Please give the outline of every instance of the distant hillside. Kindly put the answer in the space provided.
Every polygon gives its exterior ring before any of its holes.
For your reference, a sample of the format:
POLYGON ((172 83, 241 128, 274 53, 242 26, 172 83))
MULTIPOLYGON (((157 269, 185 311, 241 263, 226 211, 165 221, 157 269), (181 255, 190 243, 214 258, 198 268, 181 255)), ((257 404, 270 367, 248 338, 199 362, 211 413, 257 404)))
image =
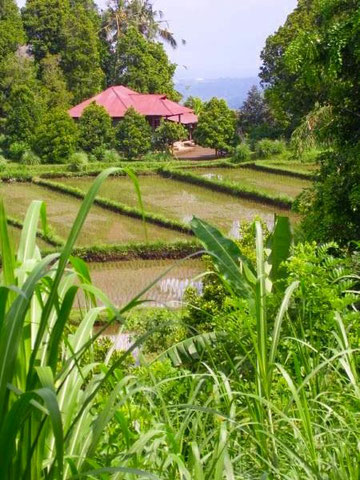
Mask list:
POLYGON ((197 96, 204 100, 208 100, 213 97, 225 98, 231 108, 238 109, 246 98, 248 91, 254 84, 258 85, 260 80, 256 77, 250 77, 248 78, 229 78, 207 79, 191 79, 189 80, 181 79, 176 82, 176 88, 183 96, 184 101, 188 96, 197 96))

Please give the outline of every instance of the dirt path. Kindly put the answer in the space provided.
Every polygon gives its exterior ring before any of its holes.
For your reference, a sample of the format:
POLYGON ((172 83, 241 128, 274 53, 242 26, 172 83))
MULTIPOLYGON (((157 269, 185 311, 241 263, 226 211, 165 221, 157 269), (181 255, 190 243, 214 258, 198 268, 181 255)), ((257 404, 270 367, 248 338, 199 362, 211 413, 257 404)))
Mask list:
POLYGON ((199 147, 201 146, 194 146, 196 147, 189 148, 185 150, 177 152, 175 152, 175 156, 180 159, 188 159, 197 160, 216 159, 216 154, 214 149, 199 147))

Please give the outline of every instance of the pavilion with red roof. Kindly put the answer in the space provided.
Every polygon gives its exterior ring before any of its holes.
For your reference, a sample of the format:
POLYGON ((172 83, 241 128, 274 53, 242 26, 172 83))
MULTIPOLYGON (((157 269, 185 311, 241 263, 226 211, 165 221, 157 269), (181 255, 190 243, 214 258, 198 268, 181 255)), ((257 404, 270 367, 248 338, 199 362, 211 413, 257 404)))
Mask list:
POLYGON ((165 95, 157 94, 141 94, 123 86, 113 86, 93 97, 75 106, 69 110, 70 116, 77 120, 81 116, 84 110, 90 103, 95 102, 105 108, 114 122, 120 121, 124 116, 127 110, 132 107, 139 113, 147 118, 153 129, 157 128, 160 124, 161 119, 164 119, 182 124, 188 128, 190 133, 199 120, 193 110, 170 100, 165 95))

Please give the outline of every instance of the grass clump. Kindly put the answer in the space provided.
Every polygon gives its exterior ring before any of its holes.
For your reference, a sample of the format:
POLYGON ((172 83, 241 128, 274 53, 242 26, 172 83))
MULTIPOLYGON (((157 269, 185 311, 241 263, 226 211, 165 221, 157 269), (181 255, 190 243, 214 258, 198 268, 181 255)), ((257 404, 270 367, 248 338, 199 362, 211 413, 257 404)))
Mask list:
POLYGON ((84 152, 75 152, 70 156, 68 166, 68 170, 72 172, 80 172, 84 170, 87 166, 89 162, 88 157, 88 155, 84 152))
POLYGON ((249 161, 251 158, 252 153, 250 147, 245 143, 240 143, 235 149, 234 156, 233 154, 232 160, 231 158, 232 163, 240 163, 249 161))
POLYGON ((30 150, 26 150, 22 155, 21 160, 21 164, 26 165, 40 165, 41 161, 40 157, 35 154, 34 152, 30 150))
POLYGON ((280 140, 263 139, 256 143, 255 148, 255 153, 256 157, 266 159, 271 158, 271 157, 284 154, 286 150, 286 143, 280 140))

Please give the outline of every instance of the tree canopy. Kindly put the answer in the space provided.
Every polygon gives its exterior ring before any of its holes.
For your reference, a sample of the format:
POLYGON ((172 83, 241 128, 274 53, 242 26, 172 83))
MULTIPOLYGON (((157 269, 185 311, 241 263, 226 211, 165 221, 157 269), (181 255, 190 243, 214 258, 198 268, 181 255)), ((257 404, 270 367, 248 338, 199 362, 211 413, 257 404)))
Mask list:
POLYGON ((15 0, 4 0, 0 8, 0 62, 9 54, 15 52, 19 46, 25 42, 25 36, 21 16, 15 0))
POLYGON ((158 93, 167 94, 172 100, 180 100, 180 95, 174 90, 173 77, 176 68, 176 64, 171 64, 161 43, 146 40, 134 27, 131 27, 122 38, 118 45, 116 53, 116 62, 114 66, 113 79, 113 84, 119 84, 127 86, 141 93, 158 93))
POLYGON ((194 133, 195 140, 202 146, 216 149, 218 151, 223 151, 228 152, 236 143, 236 125, 237 121, 235 112, 229 109, 225 100, 216 98, 212 98, 209 102, 205 103, 202 111, 199 117, 199 121, 194 133))
POLYGON ((152 132, 151 128, 144 116, 143 116, 138 113, 131 107, 126 112, 123 120, 120 121, 116 130, 116 141, 117 147, 128 159, 134 159, 150 151, 151 148, 152 132))

